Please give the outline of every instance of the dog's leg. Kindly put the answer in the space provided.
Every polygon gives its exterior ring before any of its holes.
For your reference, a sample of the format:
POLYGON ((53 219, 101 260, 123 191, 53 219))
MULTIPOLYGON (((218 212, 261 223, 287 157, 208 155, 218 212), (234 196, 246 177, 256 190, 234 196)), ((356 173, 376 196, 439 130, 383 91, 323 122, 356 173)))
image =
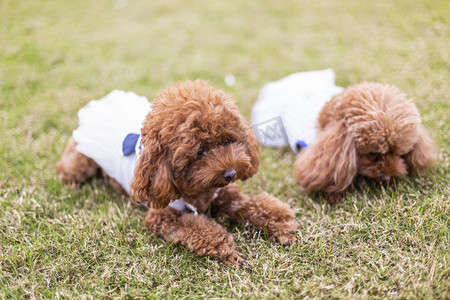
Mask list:
POLYGON ((236 246, 233 237, 220 225, 213 220, 203 215, 196 216, 192 213, 181 213, 171 207, 167 207, 163 209, 149 209, 145 219, 144 224, 153 233, 162 236, 166 241, 180 244, 187 247, 190 250, 200 255, 207 255, 218 258, 229 266, 235 265, 236 266, 241 265, 245 262, 244 255, 236 250, 236 246))
POLYGON ((122 194, 123 196, 128 197, 129 197, 129 195, 125 189, 123 188, 121 184, 112 177, 107 174, 104 170, 100 170, 102 171, 101 173, 103 177, 107 179, 109 184, 111 185, 113 189, 122 194))
POLYGON ((56 170, 63 181, 70 184, 74 187, 78 186, 88 178, 93 176, 98 172, 99 166, 91 159, 78 152, 76 149, 77 142, 71 137, 68 143, 60 160, 56 165, 56 170))
POLYGON ((344 197, 345 193, 343 192, 329 193, 323 192, 325 193, 321 193, 321 194, 326 201, 331 205, 336 205, 340 203, 344 197))
POLYGON ((264 193, 254 196, 248 196, 242 193, 239 187, 235 184, 231 184, 221 190, 218 194, 211 207, 212 212, 233 220, 240 221, 247 221, 256 228, 267 231, 269 238, 278 242, 284 245, 291 245, 295 239, 293 234, 298 225, 296 221, 294 212, 287 204, 282 202, 278 199, 266 193, 264 193))

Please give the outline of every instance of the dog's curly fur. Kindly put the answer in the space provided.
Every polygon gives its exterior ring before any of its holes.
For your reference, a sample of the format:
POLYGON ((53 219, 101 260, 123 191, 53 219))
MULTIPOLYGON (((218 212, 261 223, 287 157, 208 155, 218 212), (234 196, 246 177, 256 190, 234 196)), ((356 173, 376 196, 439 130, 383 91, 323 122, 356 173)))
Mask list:
POLYGON ((308 192, 316 192, 323 195, 329 203, 337 203, 341 200, 342 196, 357 174, 363 175, 378 181, 385 181, 391 178, 411 174, 421 175, 426 171, 431 168, 437 157, 437 147, 421 123, 420 115, 413 101, 407 98, 405 94, 395 87, 376 83, 366 82, 350 86, 327 102, 321 111, 318 120, 319 133, 314 143, 299 152, 294 167, 294 174, 301 190, 308 192))
MULTIPOLYGON (((219 258, 228 265, 238 265, 244 262, 244 256, 237 250, 232 236, 220 225, 205 215, 195 216, 187 211, 180 212, 168 205, 170 201, 182 197, 186 202, 195 206, 201 214, 210 209, 213 214, 220 215, 233 220, 248 222, 258 229, 265 229, 270 238, 286 245, 292 244, 294 238, 292 234, 297 227, 294 213, 288 205, 265 193, 255 196, 244 195, 233 181, 246 179, 256 174, 259 163, 259 145, 251 129, 246 123, 231 98, 222 91, 213 88, 205 81, 198 80, 181 82, 159 93, 152 105, 152 110, 147 116, 141 131, 143 148, 138 159, 132 183, 132 201, 146 202, 149 208, 144 224, 155 234, 162 236, 168 241, 181 244, 201 255, 208 255, 219 258), (227 170, 234 170, 229 177, 224 175, 227 170), (223 188, 217 193, 217 188, 223 188)), ((90 159, 75 150, 76 143, 72 138, 56 168, 62 179, 76 185, 93 175, 99 167, 90 159)), ((121 189, 117 183, 116 188, 121 189)))

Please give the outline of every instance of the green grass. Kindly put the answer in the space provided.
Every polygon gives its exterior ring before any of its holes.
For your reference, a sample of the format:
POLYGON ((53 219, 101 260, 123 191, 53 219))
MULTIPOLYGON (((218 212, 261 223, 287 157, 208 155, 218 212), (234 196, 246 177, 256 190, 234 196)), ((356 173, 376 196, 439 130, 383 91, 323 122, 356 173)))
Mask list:
POLYGON ((125 8, 115 9, 115 0, 85 1, 1 0, 0 8, 0 298, 111 298, 115 297, 150 298, 450 298, 450 190, 449 186, 450 78, 450 5, 447 0, 309 1, 179 1, 130 1, 125 8), (197 256, 182 247, 171 245, 149 234, 141 222, 145 212, 117 194, 101 179, 95 179, 77 191, 62 185, 53 168, 77 122, 76 112, 91 99, 98 99, 113 89, 132 90, 151 99, 162 89, 179 80, 202 78, 234 95, 243 114, 247 118, 263 84, 296 72, 333 67, 338 85, 345 86, 366 80, 395 84, 415 100, 425 123, 441 148, 440 161, 434 170, 421 178, 404 178, 396 182, 396 188, 371 186, 361 179, 342 204, 332 207, 299 192, 292 177, 294 154, 288 149, 262 148, 261 172, 241 185, 247 193, 256 193, 266 190, 292 206, 297 212, 299 244, 287 249, 267 242, 262 233, 247 226, 220 220, 234 236, 240 250, 248 256, 253 267, 230 269, 213 259, 197 256), (225 86, 224 78, 229 72, 236 77, 236 86, 225 86))

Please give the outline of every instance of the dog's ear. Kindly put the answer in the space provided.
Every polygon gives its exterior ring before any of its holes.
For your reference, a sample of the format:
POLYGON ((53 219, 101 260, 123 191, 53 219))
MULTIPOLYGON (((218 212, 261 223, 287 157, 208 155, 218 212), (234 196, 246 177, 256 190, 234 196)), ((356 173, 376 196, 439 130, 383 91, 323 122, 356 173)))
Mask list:
POLYGON ((421 175, 431 168, 437 159, 437 147, 435 143, 426 130, 423 125, 419 125, 418 130, 418 142, 414 145, 413 150, 406 155, 405 160, 408 168, 408 172, 413 175, 421 175))
POLYGON ((171 200, 175 200, 176 196, 173 174, 170 168, 168 156, 162 151, 153 151, 144 147, 141 153, 136 166, 135 172, 131 186, 132 192, 132 201, 136 202, 139 201, 147 203, 148 206, 154 208, 162 208, 167 206, 171 200))
POLYGON ((351 183, 357 172, 357 152, 352 134, 348 133, 343 121, 339 121, 329 125, 319 133, 315 142, 306 148, 301 150, 296 159, 294 167, 294 175, 301 189, 306 192, 322 192, 331 194, 343 192, 351 183))
POLYGON ((247 149, 247 154, 250 158, 250 166, 243 175, 243 178, 240 180, 245 180, 253 176, 257 171, 259 166, 260 158, 260 153, 259 144, 257 139, 252 129, 253 128, 248 128, 245 135, 246 137, 247 138, 243 141, 247 149))

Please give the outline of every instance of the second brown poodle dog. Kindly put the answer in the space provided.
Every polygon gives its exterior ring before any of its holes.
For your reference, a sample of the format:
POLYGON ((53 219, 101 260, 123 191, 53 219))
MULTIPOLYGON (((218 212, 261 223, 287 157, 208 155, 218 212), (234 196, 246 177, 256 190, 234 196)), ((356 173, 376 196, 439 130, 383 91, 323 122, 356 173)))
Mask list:
POLYGON ((381 181, 388 181, 393 177, 397 177, 409 174, 422 174, 432 166, 436 159, 436 146, 421 123, 420 115, 414 103, 395 87, 376 83, 361 83, 347 88, 327 102, 321 111, 318 120, 319 133, 314 143, 299 153, 294 166, 294 175, 303 191, 321 193, 329 203, 338 203, 341 199, 343 194, 354 178, 358 174, 381 181))
MULTIPOLYGON (((210 209, 212 213, 234 220, 247 222, 259 229, 266 230, 269 238, 286 245, 292 244, 293 234, 297 226, 294 212, 284 203, 266 193, 255 196, 248 196, 242 193, 235 180, 246 180, 257 172, 259 161, 259 145, 251 129, 247 125, 231 98, 221 91, 215 89, 205 82, 198 80, 182 82, 160 93, 146 116, 141 132, 141 142, 136 149, 136 158, 131 160, 134 169, 114 173, 129 172, 131 185, 116 183, 119 179, 110 174, 116 187, 131 196, 133 201, 147 204, 149 209, 145 219, 145 224, 152 233, 159 235, 169 242, 178 243, 201 255, 208 255, 219 258, 227 265, 238 265, 245 261, 243 254, 237 251, 233 237, 220 225, 202 213, 210 209)), ((81 153, 84 145, 78 145, 76 130, 56 169, 63 180, 77 185, 96 173, 97 169, 101 168, 106 172, 114 163, 101 165, 102 159, 89 158, 88 151, 81 153)), ((115 146, 111 145, 103 148, 106 153, 115 146)), ((135 151, 134 142, 130 152, 135 151)), ((126 146, 124 141, 123 147, 125 155, 126 146)), ((108 110, 100 114, 109 114, 108 110)), ((105 124, 96 124, 101 127, 105 124)))

